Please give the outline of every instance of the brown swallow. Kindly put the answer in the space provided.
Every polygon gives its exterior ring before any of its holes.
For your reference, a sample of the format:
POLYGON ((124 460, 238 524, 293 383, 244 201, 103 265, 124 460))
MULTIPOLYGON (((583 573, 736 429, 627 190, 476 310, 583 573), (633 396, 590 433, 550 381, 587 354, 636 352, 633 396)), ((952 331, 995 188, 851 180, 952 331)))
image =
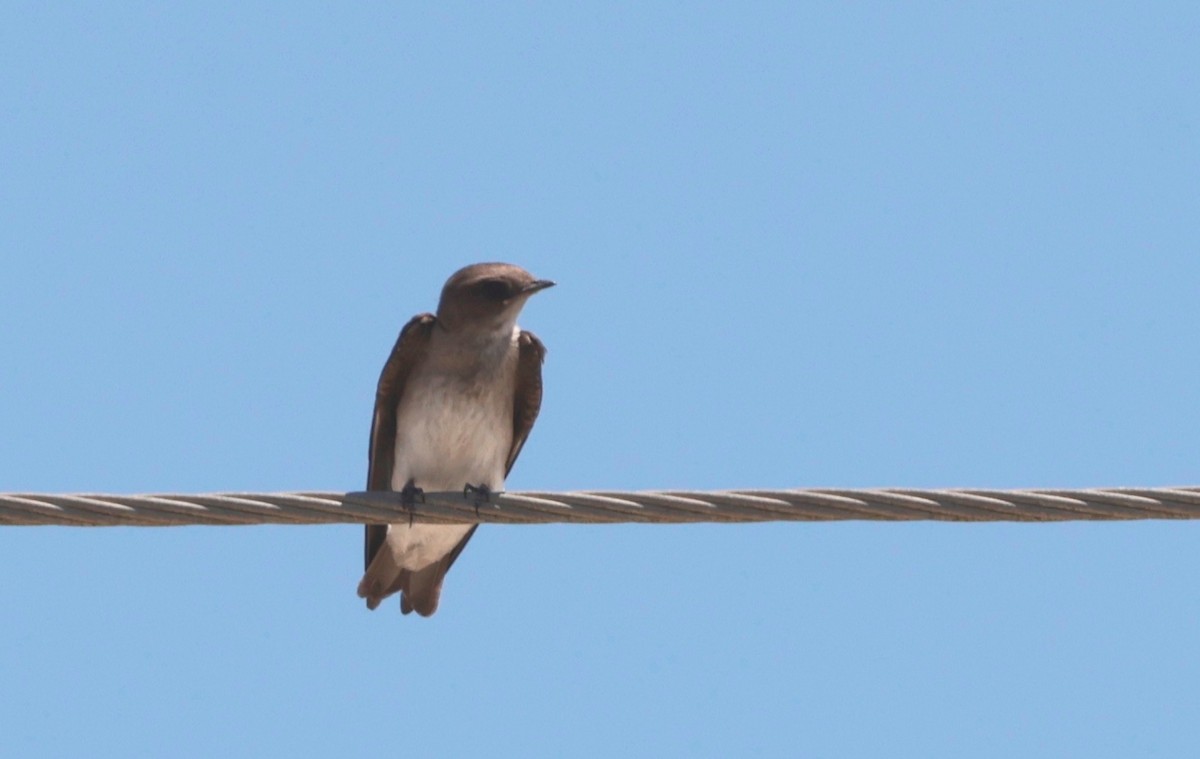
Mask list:
MULTIPOLYGON (((555 284, 508 263, 483 263, 465 267, 451 276, 442 291, 436 314, 418 314, 403 327, 379 378, 370 439, 367 490, 400 492, 411 509, 423 491, 467 491, 481 500, 501 489, 535 422, 542 400, 541 368, 546 349, 534 334, 520 329, 515 322, 530 296, 555 284)), ((405 523, 365 526, 365 572, 356 592, 374 610, 385 597, 401 591, 400 610, 428 616, 436 612, 444 577, 479 525, 405 523)))

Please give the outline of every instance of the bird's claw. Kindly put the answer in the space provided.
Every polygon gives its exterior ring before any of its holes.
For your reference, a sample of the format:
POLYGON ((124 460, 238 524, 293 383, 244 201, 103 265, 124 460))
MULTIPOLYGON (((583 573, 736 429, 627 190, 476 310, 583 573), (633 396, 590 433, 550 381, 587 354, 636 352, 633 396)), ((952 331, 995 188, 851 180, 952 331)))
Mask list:
POLYGON ((491 505, 495 505, 492 500, 493 491, 486 484, 474 485, 468 483, 464 486, 463 493, 464 497, 469 498, 473 501, 476 516, 478 517, 480 506, 486 504, 491 505))
POLYGON ((401 505, 407 509, 409 513, 409 526, 412 526, 416 503, 425 504, 424 490, 415 486, 415 481, 411 478, 400 492, 401 505))

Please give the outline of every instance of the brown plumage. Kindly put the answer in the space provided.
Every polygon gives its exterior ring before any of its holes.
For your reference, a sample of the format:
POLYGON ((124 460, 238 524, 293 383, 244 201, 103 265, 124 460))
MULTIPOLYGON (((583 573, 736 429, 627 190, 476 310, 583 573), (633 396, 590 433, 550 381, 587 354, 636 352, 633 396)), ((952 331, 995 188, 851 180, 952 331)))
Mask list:
MULTIPOLYGON (((522 269, 504 264, 480 264, 460 270, 445 284, 437 315, 426 313, 414 317, 404 326, 383 368, 377 388, 370 440, 367 490, 399 490, 394 477, 397 458, 397 418, 415 372, 426 371, 422 378, 428 388, 430 373, 436 371, 438 393, 447 385, 444 375, 456 382, 503 383, 502 387, 512 387, 511 434, 503 464, 503 476, 507 478, 529 434, 540 410, 542 391, 541 368, 546 349, 537 337, 528 331, 514 332, 512 324, 528 296, 554 283, 535 279, 522 269), (505 357, 515 348, 515 360, 505 357), (490 355, 499 349, 498 359, 490 355)), ((378 567, 372 566, 388 539, 389 525, 367 525, 365 532, 365 573, 358 592, 373 610, 385 596, 400 591, 402 612, 429 616, 437 610, 443 579, 479 525, 472 525, 451 549, 434 562, 418 568, 399 566, 391 554, 378 567)), ((422 471, 412 476, 413 486, 422 487, 422 471)), ((462 451, 438 451, 432 454, 453 457, 462 451)), ((463 482, 503 487, 503 482, 463 482)), ((481 428, 480 435, 491 436, 499 432, 481 428)), ((409 444, 425 444, 431 441, 414 441, 409 437, 409 444)))

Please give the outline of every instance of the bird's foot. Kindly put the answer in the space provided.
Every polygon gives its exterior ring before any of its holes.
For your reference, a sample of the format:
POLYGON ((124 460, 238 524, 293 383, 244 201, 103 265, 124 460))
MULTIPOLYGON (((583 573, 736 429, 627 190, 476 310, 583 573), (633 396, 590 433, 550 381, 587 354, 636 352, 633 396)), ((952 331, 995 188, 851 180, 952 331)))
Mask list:
POLYGON ((409 526, 412 526, 416 503, 425 504, 424 490, 415 486, 415 481, 411 477, 400 492, 401 505, 407 509, 409 514, 409 526))
POLYGON ((498 507, 492 500, 493 492, 486 484, 474 485, 469 483, 464 486, 463 493, 464 497, 469 498, 473 501, 476 516, 478 517, 479 511, 481 505, 492 505, 498 507))

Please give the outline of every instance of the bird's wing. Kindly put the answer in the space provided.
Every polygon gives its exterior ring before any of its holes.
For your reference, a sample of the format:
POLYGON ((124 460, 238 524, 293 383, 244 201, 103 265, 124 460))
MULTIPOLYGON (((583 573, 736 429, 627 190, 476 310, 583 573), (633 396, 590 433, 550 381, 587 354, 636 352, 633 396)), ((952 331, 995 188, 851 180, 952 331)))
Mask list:
POLYGON ((521 331, 518 340, 519 351, 514 399, 513 428, 513 436, 510 450, 506 462, 506 477, 511 470, 532 428, 540 410, 543 392, 542 377, 542 366, 546 351, 545 347, 535 335, 528 331, 521 331))
MULTIPOLYGON (((368 491, 387 491, 392 489, 391 481, 395 456, 396 428, 396 413, 407 381, 412 369, 428 350, 436 318, 433 314, 425 313, 413 317, 402 329, 381 373, 377 388, 369 447, 368 491)), ((369 567, 372 559, 386 538, 387 525, 367 525, 365 532, 365 567, 369 567)))

